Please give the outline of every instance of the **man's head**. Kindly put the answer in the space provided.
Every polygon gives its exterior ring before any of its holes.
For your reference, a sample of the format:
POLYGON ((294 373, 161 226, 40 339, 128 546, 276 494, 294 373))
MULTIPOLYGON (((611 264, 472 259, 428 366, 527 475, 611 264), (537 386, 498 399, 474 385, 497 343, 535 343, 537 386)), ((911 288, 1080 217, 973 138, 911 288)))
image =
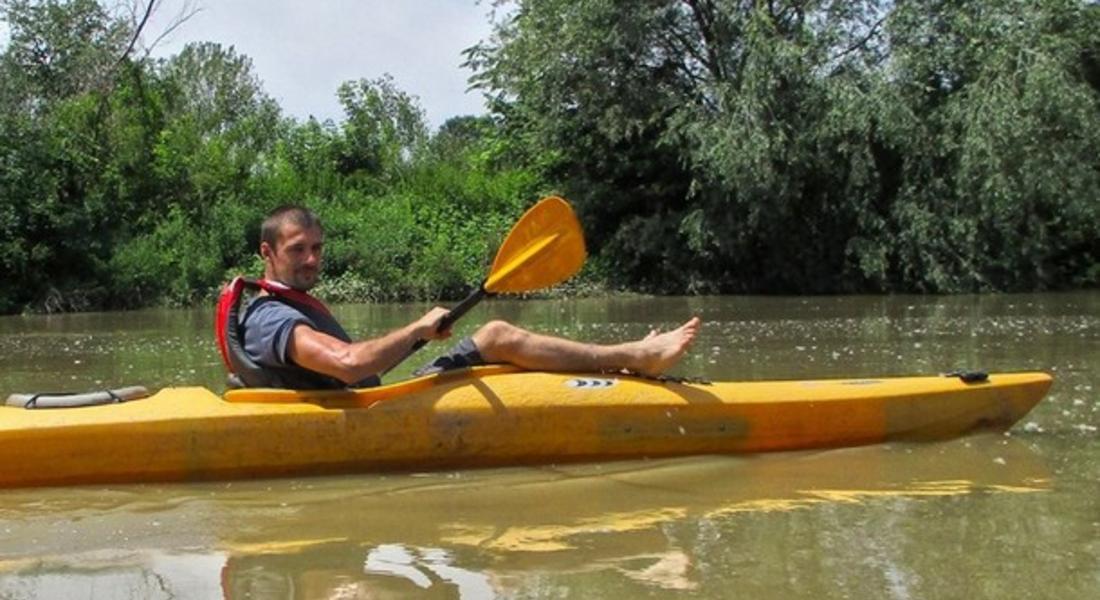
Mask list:
POLYGON ((323 245, 323 230, 319 218, 307 208, 295 205, 288 205, 277 208, 268 215, 261 227, 260 253, 264 260, 266 279, 278 281, 295 289, 307 291, 316 285, 320 270, 323 245))

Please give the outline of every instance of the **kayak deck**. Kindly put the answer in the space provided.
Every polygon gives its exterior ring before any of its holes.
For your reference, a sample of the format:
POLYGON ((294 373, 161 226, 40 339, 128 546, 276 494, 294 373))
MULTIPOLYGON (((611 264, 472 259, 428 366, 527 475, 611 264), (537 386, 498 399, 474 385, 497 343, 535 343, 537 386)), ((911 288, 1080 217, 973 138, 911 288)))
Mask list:
POLYGON ((708 385, 672 383, 615 375, 521 372, 511 368, 489 367, 410 380, 389 386, 351 391, 304 392, 254 389, 229 391, 224 399, 204 388, 167 388, 142 401, 50 411, 0 407, 0 450, 7 459, 0 468, 0 487, 98 483, 219 479, 391 470, 417 470, 586 461, 698 454, 757 452, 860 445, 897 440, 947 439, 979 430, 1005 430, 1020 419, 1046 394, 1052 379, 1044 373, 992 374, 985 382, 965 383, 954 377, 716 383, 708 385))

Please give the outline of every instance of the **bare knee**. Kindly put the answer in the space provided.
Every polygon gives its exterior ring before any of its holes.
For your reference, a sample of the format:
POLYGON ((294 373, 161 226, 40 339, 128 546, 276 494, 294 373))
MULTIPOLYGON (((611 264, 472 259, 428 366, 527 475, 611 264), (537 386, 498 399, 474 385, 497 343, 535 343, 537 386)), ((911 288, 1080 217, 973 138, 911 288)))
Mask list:
POLYGON ((477 330, 472 337, 483 358, 490 362, 505 360, 522 342, 524 337, 530 334, 526 331, 505 321, 499 320, 494 320, 487 323, 477 330))

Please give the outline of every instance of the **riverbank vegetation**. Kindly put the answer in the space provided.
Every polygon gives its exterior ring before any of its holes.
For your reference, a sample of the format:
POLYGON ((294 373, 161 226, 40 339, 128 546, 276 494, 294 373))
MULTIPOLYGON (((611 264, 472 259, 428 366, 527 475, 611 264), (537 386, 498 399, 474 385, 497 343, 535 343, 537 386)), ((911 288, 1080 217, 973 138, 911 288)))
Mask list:
POLYGON ((281 203, 304 202, 320 212, 328 230, 325 297, 344 301, 451 298, 478 281, 508 225, 542 193, 561 192, 578 207, 593 257, 583 276, 590 285, 657 293, 792 293, 1017 291, 1096 286, 1100 278, 1100 5, 1077 0, 930 2, 847 1, 773 2, 499 1, 495 32, 466 55, 474 83, 491 99, 488 115, 456 117, 430 132, 417 101, 385 74, 366 74, 335 89, 345 113, 340 122, 292 119, 265 92, 247 57, 216 43, 193 44, 169 59, 153 60, 131 48, 136 26, 93 0, 0 0, 10 35, 0 57, 0 312, 74 310, 207 302, 227 276, 258 272, 258 224, 265 211, 281 203))

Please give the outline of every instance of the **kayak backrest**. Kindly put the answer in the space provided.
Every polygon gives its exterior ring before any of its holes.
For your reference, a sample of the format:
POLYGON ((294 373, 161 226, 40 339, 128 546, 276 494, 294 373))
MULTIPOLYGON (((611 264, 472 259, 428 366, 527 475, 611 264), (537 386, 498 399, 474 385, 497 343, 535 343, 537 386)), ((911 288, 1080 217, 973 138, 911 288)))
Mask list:
POLYGON ((261 366, 250 358, 245 350, 241 314, 242 301, 245 291, 255 294, 263 291, 269 294, 253 300, 253 306, 266 301, 278 301, 288 304, 313 319, 332 318, 328 309, 320 301, 306 293, 285 286, 277 282, 238 276, 225 286, 219 296, 215 318, 215 333, 218 349, 228 372, 227 385, 230 389, 245 388, 335 389, 346 387, 337 380, 296 366, 276 367, 261 366))
POLYGON ((258 280, 238 276, 225 286, 219 296, 215 318, 215 332, 219 353, 228 372, 227 383, 229 388, 280 386, 265 369, 250 359, 244 349, 243 334, 240 324, 240 310, 243 293, 246 288, 254 293, 264 289, 258 280))

